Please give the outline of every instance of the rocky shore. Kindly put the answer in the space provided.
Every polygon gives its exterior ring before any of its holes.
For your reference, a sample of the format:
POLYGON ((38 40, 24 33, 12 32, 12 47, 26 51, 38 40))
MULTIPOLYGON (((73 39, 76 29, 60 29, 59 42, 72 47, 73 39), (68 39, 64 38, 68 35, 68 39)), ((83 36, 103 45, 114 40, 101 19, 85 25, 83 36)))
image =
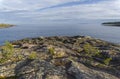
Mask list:
POLYGON ((11 44, 7 42, 5 46, 1 46, 0 59, 0 79, 120 79, 120 45, 118 45, 111 43, 98 39, 93 38, 89 36, 75 36, 71 37, 65 36, 55 36, 51 37, 44 37, 32 38, 28 38, 12 42, 11 44))

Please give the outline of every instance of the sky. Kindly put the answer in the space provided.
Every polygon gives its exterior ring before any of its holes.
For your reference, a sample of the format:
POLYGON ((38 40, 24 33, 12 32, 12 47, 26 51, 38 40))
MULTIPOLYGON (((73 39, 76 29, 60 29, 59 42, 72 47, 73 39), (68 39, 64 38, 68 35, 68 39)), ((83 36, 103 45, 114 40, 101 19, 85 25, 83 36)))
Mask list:
POLYGON ((9 23, 39 23, 43 24, 56 22, 61 23, 65 23, 65 22, 69 23, 80 22, 87 22, 94 21, 105 20, 109 20, 114 19, 112 20, 120 19, 120 0, 0 0, 0 23, 6 22, 9 23))

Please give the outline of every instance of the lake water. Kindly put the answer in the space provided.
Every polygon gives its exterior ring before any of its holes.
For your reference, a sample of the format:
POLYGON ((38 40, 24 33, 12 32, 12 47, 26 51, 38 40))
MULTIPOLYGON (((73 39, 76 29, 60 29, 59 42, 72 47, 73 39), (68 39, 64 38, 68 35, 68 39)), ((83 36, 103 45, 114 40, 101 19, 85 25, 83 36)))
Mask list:
POLYGON ((68 36, 79 35, 83 35, 88 36, 88 35, 93 37, 108 41, 116 43, 120 43, 120 27, 115 27, 103 26, 100 24, 84 24, 80 23, 82 24, 65 24, 67 25, 58 24, 57 26, 53 25, 46 25, 48 26, 42 25, 36 25, 38 24, 34 25, 35 24, 27 25, 18 25, 10 28, 0 29, 0 43, 1 45, 6 41, 8 40, 9 41, 17 40, 29 37, 33 37, 46 36, 68 36))

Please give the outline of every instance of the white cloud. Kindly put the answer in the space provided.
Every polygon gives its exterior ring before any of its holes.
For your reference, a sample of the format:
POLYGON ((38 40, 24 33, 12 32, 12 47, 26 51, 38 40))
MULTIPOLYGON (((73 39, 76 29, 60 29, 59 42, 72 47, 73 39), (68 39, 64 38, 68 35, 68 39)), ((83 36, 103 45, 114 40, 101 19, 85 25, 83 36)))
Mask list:
POLYGON ((64 3, 72 1, 84 1, 82 0, 6 0, 2 1, 2 6, 1 4, 2 7, 0 8, 4 8, 3 7, 10 10, 29 10, 38 9, 51 6, 64 3))
POLYGON ((41 19, 41 16, 44 20, 44 18, 49 19, 46 17, 51 17, 51 19, 58 19, 57 17, 72 19, 83 19, 81 18, 90 19, 102 19, 107 18, 105 19, 116 18, 120 18, 120 14, 119 13, 120 11, 118 7, 114 7, 116 4, 116 2, 112 1, 111 2, 107 1, 105 1, 100 3, 94 4, 87 4, 72 6, 67 7, 63 7, 55 8, 44 11, 28 13, 27 17, 28 16, 30 17, 31 15, 35 17, 35 16, 40 19, 41 19), (55 17, 57 18, 54 18, 55 17))
MULTIPOLYGON (((44 10, 38 10, 36 9, 40 9, 52 6, 59 4, 66 3, 66 2, 70 2, 70 0, 37 0, 36 1, 30 0, 10 0, 4 0, 3 4, 2 5, 4 4, 4 8, 7 8, 5 14, 2 15, 6 17, 3 19, 13 20, 17 19, 19 21, 27 20, 31 20, 35 22, 46 21, 55 21, 60 20, 67 21, 71 20, 73 21, 86 19, 87 20, 93 20, 110 19, 120 19, 120 0, 107 0, 95 3, 90 4, 82 4, 78 5, 78 4, 73 6, 69 6, 65 7, 65 6, 53 8, 51 8, 44 10), (26 10, 24 11, 17 11, 19 10, 26 10), (7 15, 8 16, 10 17, 8 19, 7 15), (10 18, 11 15, 12 18, 10 18)), ((82 0, 71 0, 72 1, 84 1, 82 0)), ((2 10, 5 11, 5 9, 2 10)))

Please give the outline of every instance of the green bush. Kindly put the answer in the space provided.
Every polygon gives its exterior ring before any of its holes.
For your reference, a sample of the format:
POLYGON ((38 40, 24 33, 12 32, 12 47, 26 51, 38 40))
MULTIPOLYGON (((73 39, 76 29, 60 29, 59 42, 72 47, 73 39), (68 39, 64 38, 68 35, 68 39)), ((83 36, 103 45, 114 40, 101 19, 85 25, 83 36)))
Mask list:
POLYGON ((2 47, 2 57, 7 59, 11 58, 14 52, 14 48, 12 44, 9 42, 5 42, 5 46, 2 47))
POLYGON ((2 49, 1 53, 2 57, 0 60, 0 64, 1 63, 7 62, 6 61, 11 59, 14 53, 14 49, 13 45, 9 42, 5 42, 5 44, 2 48, 2 49))
POLYGON ((36 59, 37 57, 37 56, 36 52, 32 52, 29 56, 28 59, 36 59))
POLYGON ((90 55, 94 55, 99 54, 99 50, 96 48, 92 46, 88 43, 86 43, 83 47, 84 50, 86 54, 92 56, 90 55))
POLYGON ((107 58, 103 61, 105 65, 109 65, 109 64, 112 59, 113 58, 107 58))
POLYGON ((0 61, 0 63, 4 63, 7 59, 3 58, 1 58, 0 61))
POLYGON ((18 55, 17 59, 20 60, 24 59, 23 58, 23 56, 22 55, 18 55))
POLYGON ((55 48, 51 47, 48 49, 50 54, 54 55, 54 49, 55 48))

